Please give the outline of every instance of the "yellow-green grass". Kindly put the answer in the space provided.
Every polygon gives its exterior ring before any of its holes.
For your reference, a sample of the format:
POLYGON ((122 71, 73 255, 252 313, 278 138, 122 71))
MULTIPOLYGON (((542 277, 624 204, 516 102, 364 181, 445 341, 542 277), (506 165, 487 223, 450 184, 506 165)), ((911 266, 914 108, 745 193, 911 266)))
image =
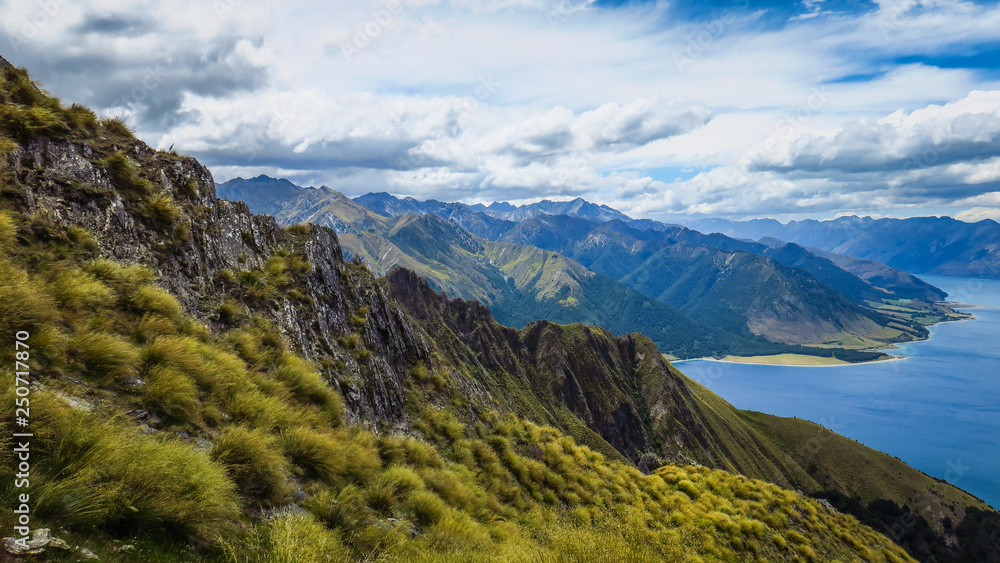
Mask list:
POLYGON ((928 519, 940 534, 943 529, 940 524, 945 516, 954 522, 964 518, 964 506, 990 509, 980 500, 959 489, 931 477, 896 458, 839 435, 821 426, 802 419, 780 417, 752 411, 738 411, 740 417, 776 443, 801 465, 812 469, 811 477, 825 490, 839 490, 843 495, 856 497, 864 504, 879 499, 890 500, 900 505, 906 505, 928 519))
MULTIPOLYGON (((457 419, 450 411, 429 405, 414 416, 417 437, 396 436, 343 425, 340 398, 311 364, 289 351, 274 328, 259 316, 215 335, 183 313, 172 296, 156 288, 148 271, 93 258, 93 250, 77 249, 64 228, 50 224, 44 240, 34 239, 24 217, 0 213, 0 238, 18 237, 21 243, 0 249, 0 308, 24 312, 30 303, 46 303, 45 310, 15 320, 32 328, 32 361, 40 384, 32 393, 36 525, 66 530, 66 535, 110 561, 177 561, 188 543, 197 547, 197 559, 211 561, 443 561, 480 560, 609 560, 855 559, 909 561, 905 553, 880 534, 789 490, 724 472, 698 468, 664 467, 653 477, 577 443, 554 428, 536 425, 511 415, 481 412, 475 429, 457 419), (114 550, 114 541, 156 533, 158 540, 133 556, 114 550), (280 505, 296 497, 305 509, 261 518, 261 507, 280 505), (140 408, 152 413, 144 428, 123 413, 140 408), (46 259, 52 240, 64 246, 60 260, 46 259), (67 299, 65 279, 87 280, 67 299), (83 399, 95 405, 90 411, 67 399, 83 399)), ((260 274, 279 288, 295 280, 287 266, 275 263, 260 274)), ((0 493, 8 504, 15 490, 10 473, 0 477, 0 493)), ((12 464, 10 444, 1 444, 0 463, 12 464)), ((11 515, 0 516, 0 525, 11 529, 11 515)), ((14 400, 10 389, 3 396, 6 409, 14 400)), ((10 435, 9 423, 0 423, 0 435, 10 435)))

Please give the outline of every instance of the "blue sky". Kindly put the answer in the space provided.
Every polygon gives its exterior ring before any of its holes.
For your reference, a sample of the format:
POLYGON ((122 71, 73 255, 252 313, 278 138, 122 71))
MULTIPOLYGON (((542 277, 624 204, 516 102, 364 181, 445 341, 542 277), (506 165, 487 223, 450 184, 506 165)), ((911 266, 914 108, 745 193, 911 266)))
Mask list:
POLYGON ((217 180, 267 173, 308 185, 326 184, 351 195, 374 191, 473 203, 582 197, 619 208, 633 216, 666 219, 688 216, 822 218, 851 213, 892 216, 947 214, 970 220, 1000 215, 1000 6, 959 0, 633 2, 573 0, 386 0, 341 2, 80 0, 0 1, 0 54, 25 67, 53 93, 111 115, 126 115, 147 142, 194 155, 210 166, 217 180))

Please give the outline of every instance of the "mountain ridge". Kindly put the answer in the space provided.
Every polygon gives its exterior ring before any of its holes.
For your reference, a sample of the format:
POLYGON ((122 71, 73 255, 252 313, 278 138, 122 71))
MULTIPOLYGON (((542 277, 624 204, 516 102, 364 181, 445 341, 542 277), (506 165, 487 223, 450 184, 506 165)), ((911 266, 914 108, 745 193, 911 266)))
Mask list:
MULTIPOLYGON (((764 257, 781 254, 765 245, 732 239, 719 235, 704 235, 678 226, 660 225, 658 229, 637 230, 621 219, 621 214, 609 221, 598 223, 583 217, 537 213, 519 223, 505 222, 484 227, 488 217, 470 206, 434 201, 420 202, 412 198, 400 199, 385 193, 360 196, 353 200, 375 213, 385 213, 398 219, 402 214, 415 212, 443 217, 489 240, 533 246, 560 253, 599 273, 620 281, 663 303, 700 316, 695 321, 746 338, 762 337, 776 343, 844 346, 860 348, 927 336, 926 330, 903 316, 889 317, 872 309, 865 298, 877 300, 893 295, 843 270, 829 260, 801 251, 796 263, 787 265, 804 268, 838 291, 846 292, 853 303, 842 302, 834 308, 843 319, 832 323, 821 320, 831 315, 824 313, 808 316, 809 329, 791 328, 792 319, 808 317, 791 313, 776 317, 770 312, 762 311, 742 320, 737 310, 749 308, 750 302, 739 304, 732 310, 716 307, 722 303, 715 295, 700 297, 708 308, 692 305, 688 296, 676 295, 672 301, 668 294, 637 283, 640 278, 618 269, 621 264, 619 257, 610 257, 613 264, 601 259, 593 261, 567 246, 569 239, 586 237, 591 231, 611 228, 620 237, 629 237, 649 246, 652 240, 676 240, 733 251, 750 252, 764 257), (530 235, 525 229, 536 223, 540 226, 554 221, 559 225, 533 229, 530 235), (548 239, 537 238, 545 232, 548 239), (808 261, 800 254, 809 254, 808 261)), ((328 204, 332 199, 330 194, 312 194, 315 201, 306 205, 272 198, 255 207, 255 211, 274 213, 282 222, 319 221, 351 235, 345 239, 350 247, 366 245, 371 249, 363 253, 368 263, 384 274, 395 264, 415 267, 453 295, 479 298, 492 305, 502 321, 519 324, 528 319, 509 316, 503 305, 495 301, 496 289, 484 291, 453 267, 437 265, 422 269, 418 267, 419 255, 408 255, 359 233, 365 230, 383 231, 388 228, 384 221, 349 224, 331 221, 351 207, 344 197, 338 197, 339 205, 328 204), (327 212, 313 213, 316 208, 323 208, 327 212), (458 278, 467 280, 456 286, 458 278)), ((809 283, 804 279, 790 284, 801 297, 796 298, 798 310, 811 309, 810 302, 823 303, 840 299, 834 294, 819 299, 804 297, 807 292, 826 291, 821 289, 805 289, 809 283)), ((578 317, 572 320, 619 326, 618 322, 592 317, 578 317)), ((224 182, 219 189, 223 197, 229 197, 230 189, 224 182)), ((937 318, 944 318, 948 311, 940 309, 937 318)), ((648 326, 633 328, 652 333, 648 326)), ((648 256, 630 268, 639 268, 648 256)), ((583 205, 575 199, 570 208, 583 205)), ((507 204, 500 209, 519 209, 507 204)), ((548 310, 548 314, 559 315, 559 311, 548 310)))
POLYGON ((692 226, 754 239, 772 237, 835 253, 874 261, 912 273, 1000 279, 1000 224, 990 219, 984 219, 975 223, 968 223, 949 217, 919 217, 903 219, 846 216, 827 221, 805 220, 784 224, 777 221, 760 219, 742 222, 717 219, 690 221, 692 226))

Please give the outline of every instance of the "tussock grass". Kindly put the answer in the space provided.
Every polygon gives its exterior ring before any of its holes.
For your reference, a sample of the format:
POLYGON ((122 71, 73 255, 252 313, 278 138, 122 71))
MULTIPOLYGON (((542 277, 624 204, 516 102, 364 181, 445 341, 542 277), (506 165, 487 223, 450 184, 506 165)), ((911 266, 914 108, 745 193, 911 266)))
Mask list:
POLYGON ((143 313, 154 313, 173 321, 178 321, 181 317, 183 310, 174 296, 164 290, 153 286, 143 286, 135 291, 131 298, 132 305, 139 311, 143 313))
MULTIPOLYGON (((32 425, 37 437, 36 523, 108 540, 143 534, 165 545, 194 544, 205 561, 469 561, 552 560, 641 561, 664 560, 907 560, 905 553, 871 530, 796 493, 758 481, 699 467, 664 466, 651 476, 606 458, 556 431, 510 415, 475 411, 478 423, 471 428, 450 409, 419 402, 412 410, 416 435, 382 434, 343 423, 341 399, 312 364, 291 352, 276 329, 260 315, 246 318, 239 327, 212 333, 183 313, 175 299, 153 285, 155 275, 146 268, 91 257, 84 236, 58 238, 59 227, 40 219, 0 213, 0 237, 14 244, 0 249, 0 323, 31 323, 51 335, 32 358, 47 368, 38 372, 44 383, 32 395, 32 425), (261 518, 260 506, 282 506, 293 500, 304 509, 261 518), (96 404, 92 413, 72 408, 65 397, 86 394, 96 404), (140 423, 122 414, 141 405, 154 414, 140 423), (37 259, 54 253, 52 240, 62 246, 59 260, 37 259), (124 379, 140 378, 146 383, 122 387, 124 379)), ((292 264, 287 255, 252 274, 279 297, 307 271, 305 263, 292 264)), ((0 496, 9 503, 14 490, 9 473, 0 473, 0 496)), ((413 379, 434 383, 414 365, 413 379)), ((10 448, 0 448, 2 463, 10 465, 10 448)), ((4 408, 12 407, 13 393, 3 395, 4 408)), ((9 526, 11 514, 0 514, 0 525, 9 526)))
POLYGON ((343 485, 350 481, 364 481, 371 477, 379 468, 380 462, 375 451, 369 450, 351 441, 339 440, 332 434, 302 427, 293 427, 282 433, 282 444, 287 454, 297 467, 301 468, 305 475, 313 476, 331 485, 343 485))
POLYGON ((144 406, 170 421, 186 425, 196 422, 202 409, 197 388, 191 379, 181 372, 170 367, 157 365, 147 372, 143 398, 144 406))
POLYGON ((290 472, 288 460, 281 453, 281 449, 274 436, 262 430, 235 425, 225 429, 216 440, 210 455, 211 459, 225 467, 230 478, 236 485, 239 492, 252 502, 258 502, 264 505, 279 505, 288 502, 291 497, 290 472))
POLYGON ((161 531, 207 542, 231 528, 237 513, 234 488, 221 468, 212 464, 206 456, 179 442, 140 434, 138 430, 118 420, 72 410, 37 394, 31 403, 39 457, 36 470, 40 473, 35 496, 38 515, 70 528, 87 528, 93 526, 130 533, 161 531))
MULTIPOLYGON (((105 158, 102 164, 113 185, 120 190, 128 194, 148 194, 153 192, 153 184, 139 175, 139 166, 122 151, 118 151, 105 158)), ((167 204, 161 201, 162 206, 167 204)), ((155 209, 150 212, 155 213, 155 209)))
POLYGON ((14 151, 18 147, 18 143, 6 135, 4 134, 0 134, 0 157, 6 156, 14 151))
POLYGON ((112 116, 100 119, 99 124, 104 131, 114 136, 128 138, 134 138, 134 131, 123 116, 112 116))
MULTIPOLYGON (((160 194, 152 195, 147 201, 144 208, 146 215, 164 223, 171 224, 179 220, 182 214, 181 208, 175 204, 173 198, 166 194, 160 194)), ((176 238, 184 239, 186 237, 183 232, 175 232, 175 235, 180 235, 176 238)), ((183 225, 178 226, 183 229, 183 225)))
POLYGON ((73 335, 68 342, 68 352, 70 357, 80 363, 84 369, 82 375, 96 381, 107 381, 136 375, 141 359, 138 348, 126 340, 114 334, 91 331, 82 331, 73 335))

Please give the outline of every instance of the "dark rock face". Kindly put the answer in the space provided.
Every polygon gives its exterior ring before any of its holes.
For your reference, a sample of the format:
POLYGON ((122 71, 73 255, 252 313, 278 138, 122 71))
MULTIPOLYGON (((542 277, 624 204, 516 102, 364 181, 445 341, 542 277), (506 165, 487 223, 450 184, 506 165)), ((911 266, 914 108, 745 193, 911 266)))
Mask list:
POLYGON ((389 292, 425 330, 432 331, 437 351, 451 363, 464 365, 487 389, 502 408, 563 429, 584 443, 608 453, 608 443, 618 454, 636 463, 644 452, 655 450, 672 454, 695 451, 706 462, 710 461, 709 433, 688 406, 693 400, 690 392, 647 338, 637 334, 616 337, 604 329, 579 325, 564 326, 542 320, 517 330, 494 323, 488 309, 477 302, 453 300, 433 291, 426 281, 408 270, 396 269, 385 276, 389 292))
POLYGON ((217 200, 212 174, 194 159, 157 153, 139 141, 116 147, 137 164, 141 174, 181 209, 180 219, 165 221, 143 215, 143 201, 113 185, 100 159, 108 157, 108 149, 98 150, 85 142, 38 140, 10 155, 3 167, 11 169, 17 185, 9 193, 28 214, 44 214, 54 221, 81 226, 94 234, 102 254, 126 263, 149 265, 160 275, 160 285, 177 296, 187 311, 211 325, 218 323, 214 312, 233 289, 221 274, 225 270, 237 272, 261 268, 278 249, 293 247, 304 254, 312 266, 304 280, 305 297, 295 301, 285 298, 249 304, 251 314, 260 314, 275 324, 296 350, 311 360, 327 357, 342 367, 320 364, 325 376, 339 385, 351 419, 377 426, 404 423, 403 384, 413 363, 429 360, 427 346, 409 324, 401 310, 389 302, 371 274, 364 267, 345 262, 335 232, 325 227, 309 227, 304 234, 294 235, 280 229, 272 216, 252 215, 245 204, 217 200), (370 353, 358 359, 338 339, 356 332, 370 353), (360 327, 349 324, 349 319, 364 307, 366 322, 360 327))

